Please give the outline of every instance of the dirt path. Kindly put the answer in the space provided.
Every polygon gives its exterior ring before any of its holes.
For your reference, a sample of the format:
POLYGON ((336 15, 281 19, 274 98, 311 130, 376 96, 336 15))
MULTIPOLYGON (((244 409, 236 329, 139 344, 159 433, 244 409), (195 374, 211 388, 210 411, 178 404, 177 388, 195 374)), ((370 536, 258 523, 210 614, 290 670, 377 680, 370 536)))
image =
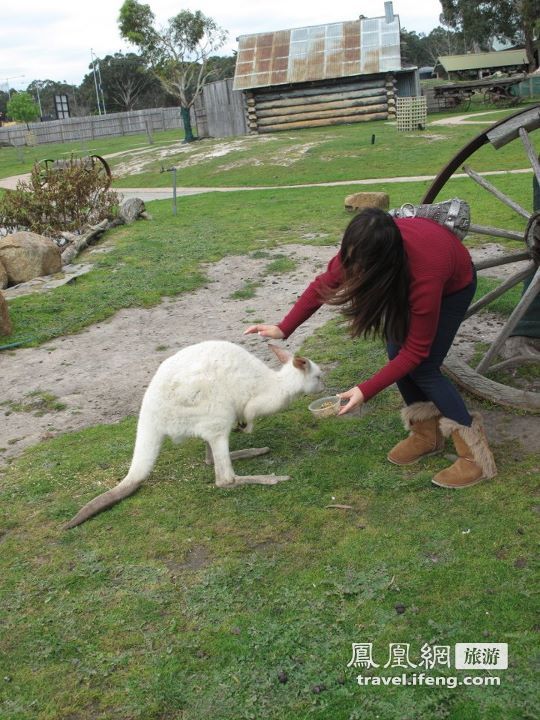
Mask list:
MULTIPOLYGON (((22 452, 25 448, 53 435, 102 423, 111 423, 138 412, 144 389, 160 362, 182 347, 206 339, 226 339, 244 345, 264 360, 272 361, 262 338, 242 335, 243 329, 255 321, 278 321, 312 277, 322 270, 336 248, 304 245, 281 246, 278 253, 285 253, 297 262, 297 269, 291 273, 271 277, 262 274, 270 259, 257 259, 241 256, 228 257, 206 268, 209 280, 206 286, 197 291, 164 301, 153 309, 131 309, 120 311, 110 319, 75 335, 59 338, 40 347, 0 352, 0 375, 2 379, 2 396, 0 410, 0 464, 22 452), (33 396, 38 406, 34 411, 21 412, 16 406, 32 404, 31 393, 47 393, 66 406, 64 410, 52 410, 40 415, 39 395, 33 396), (247 300, 234 300, 229 297, 249 281, 261 282, 255 296, 247 300)), ((287 345, 295 350, 308 335, 332 316, 332 310, 324 308, 295 333, 287 345)))
MULTIPOLYGON (((2 379, 2 397, 0 408, 0 466, 19 454, 26 448, 49 437, 102 423, 112 423, 137 412, 147 383, 161 361, 185 345, 206 339, 226 339, 242 344, 266 361, 273 362, 264 340, 255 336, 242 336, 244 328, 257 320, 271 322, 279 320, 313 276, 321 271, 335 251, 335 247, 287 245, 277 249, 296 261, 298 267, 291 273, 275 276, 263 274, 269 260, 234 255, 206 267, 208 284, 197 291, 164 301, 154 309, 124 309, 111 318, 76 335, 59 338, 40 347, 0 353, 0 375, 2 379), (230 295, 250 281, 260 282, 255 296, 246 300, 233 300, 230 295), (39 403, 44 394, 49 394, 66 408, 58 410, 39 403), (20 411, 25 404, 28 411, 20 411)), ((520 440, 532 450, 540 451, 540 436, 537 419, 509 415, 502 410, 486 413, 491 436, 499 441, 520 440)), ((460 344, 466 346, 481 339, 489 341, 495 336, 498 325, 494 319, 483 318, 480 325, 473 319, 467 322, 460 344)), ((290 337, 287 346, 296 350, 305 338, 335 314, 333 310, 324 307, 290 337)), ((477 259, 500 252, 498 245, 487 245, 473 252, 477 259)), ((511 272, 511 266, 497 270, 498 274, 511 272)))

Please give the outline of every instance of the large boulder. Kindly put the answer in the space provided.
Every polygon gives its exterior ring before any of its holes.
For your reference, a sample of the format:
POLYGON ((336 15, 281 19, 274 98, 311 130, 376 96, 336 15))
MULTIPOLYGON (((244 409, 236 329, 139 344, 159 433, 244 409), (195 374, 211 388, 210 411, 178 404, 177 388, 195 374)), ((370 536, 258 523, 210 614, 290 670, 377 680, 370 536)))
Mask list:
POLYGON ((4 297, 3 293, 0 292, 0 335, 10 335, 12 331, 12 327, 10 319, 9 314, 7 303, 4 297))
POLYGON ((62 268, 62 263, 60 250, 56 244, 50 239, 32 232, 20 231, 0 239, 0 261, 3 265, 7 273, 8 279, 10 285, 21 283, 35 278, 60 272, 62 268))
POLYGON ((5 289, 8 285, 8 277, 7 272, 2 262, 0 260, 0 289, 5 289))
POLYGON ((346 196, 344 204, 346 210, 353 212, 360 210, 367 207, 375 207, 385 210, 389 210, 389 194, 382 192, 361 192, 346 196))

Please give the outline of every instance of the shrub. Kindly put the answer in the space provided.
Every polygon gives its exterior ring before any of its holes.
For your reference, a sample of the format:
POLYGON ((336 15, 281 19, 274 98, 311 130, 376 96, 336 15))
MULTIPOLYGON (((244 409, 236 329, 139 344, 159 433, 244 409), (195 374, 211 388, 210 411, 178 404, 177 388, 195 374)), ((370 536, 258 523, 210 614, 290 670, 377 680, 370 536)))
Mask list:
POLYGON ((33 167, 29 182, 19 181, 16 190, 6 192, 0 200, 0 224, 10 229, 23 227, 34 232, 55 237, 62 231, 80 231, 85 225, 97 223, 107 218, 111 219, 116 215, 118 204, 118 195, 104 186, 102 169, 98 165, 73 160, 63 164, 62 168, 44 170, 43 166, 37 164, 33 167))

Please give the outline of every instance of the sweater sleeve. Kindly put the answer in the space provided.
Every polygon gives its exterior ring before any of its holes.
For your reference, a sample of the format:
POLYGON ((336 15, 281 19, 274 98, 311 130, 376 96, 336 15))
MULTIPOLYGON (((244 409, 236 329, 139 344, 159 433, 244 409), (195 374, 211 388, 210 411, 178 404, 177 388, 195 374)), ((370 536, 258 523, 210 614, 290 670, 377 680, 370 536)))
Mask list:
POLYGON ((330 260, 325 272, 319 275, 310 284, 298 299, 289 312, 278 325, 284 334, 285 338, 289 337, 297 327, 314 314, 322 305, 321 291, 328 289, 335 289, 341 284, 343 276, 343 272, 339 256, 339 253, 330 260))
POLYGON ((412 371, 424 360, 429 356, 431 346, 437 331, 443 288, 439 279, 425 277, 411 284, 409 299, 410 312, 408 334, 397 356, 389 362, 380 370, 368 380, 358 385, 366 401, 412 371))

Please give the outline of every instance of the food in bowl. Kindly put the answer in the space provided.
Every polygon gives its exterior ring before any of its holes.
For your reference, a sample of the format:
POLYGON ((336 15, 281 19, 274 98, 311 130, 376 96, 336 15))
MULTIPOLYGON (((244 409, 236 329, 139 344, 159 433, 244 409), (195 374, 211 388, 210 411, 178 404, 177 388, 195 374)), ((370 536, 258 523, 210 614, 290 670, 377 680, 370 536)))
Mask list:
POLYGON ((340 409, 341 399, 338 395, 320 398, 309 405, 309 409, 314 416, 318 418, 323 418, 337 415, 340 409))

